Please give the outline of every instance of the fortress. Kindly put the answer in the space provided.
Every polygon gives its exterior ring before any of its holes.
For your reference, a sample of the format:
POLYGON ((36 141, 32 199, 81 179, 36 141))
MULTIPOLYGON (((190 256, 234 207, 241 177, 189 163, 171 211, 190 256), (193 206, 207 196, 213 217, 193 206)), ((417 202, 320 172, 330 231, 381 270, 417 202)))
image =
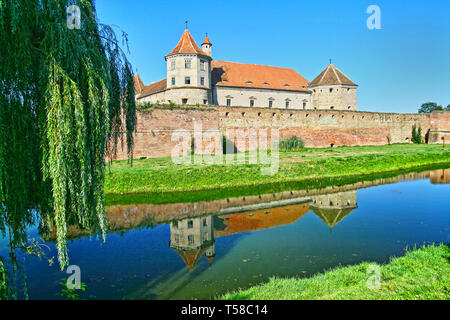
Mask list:
MULTIPOLYGON (((212 44, 206 35, 200 49, 186 28, 175 48, 165 58, 167 65, 167 78, 145 86, 139 75, 135 74, 136 103, 146 102, 155 105, 147 110, 138 111, 135 137, 134 158, 170 156, 173 149, 179 142, 172 140, 173 132, 180 130, 195 132, 197 123, 201 123, 201 131, 214 131, 232 140, 236 145, 249 146, 248 135, 241 133, 256 129, 278 129, 281 140, 296 136, 302 138, 306 147, 318 147, 368 145, 381 145, 393 143, 411 143, 412 127, 422 128, 426 143, 442 143, 442 139, 450 140, 450 112, 434 112, 430 114, 410 114, 367 112, 357 111, 357 85, 331 63, 314 79, 310 82, 292 69, 212 60, 212 44), (229 137, 229 132, 237 131, 242 132, 237 136, 229 137)), ((118 152, 117 159, 126 159, 128 155, 124 152, 118 152)), ((212 142, 204 141, 198 150, 202 151, 212 142)))
POLYGON ((357 85, 353 82, 332 64, 328 65, 313 81, 309 82, 293 69, 282 68, 278 67, 222 61, 216 61, 212 59, 212 44, 206 35, 200 49, 186 28, 177 45, 165 58, 167 65, 167 78, 148 85, 144 85, 139 75, 135 73, 135 86, 136 98, 138 102, 162 103, 173 103, 185 105, 210 105, 259 107, 285 109, 302 109, 357 110, 357 85))

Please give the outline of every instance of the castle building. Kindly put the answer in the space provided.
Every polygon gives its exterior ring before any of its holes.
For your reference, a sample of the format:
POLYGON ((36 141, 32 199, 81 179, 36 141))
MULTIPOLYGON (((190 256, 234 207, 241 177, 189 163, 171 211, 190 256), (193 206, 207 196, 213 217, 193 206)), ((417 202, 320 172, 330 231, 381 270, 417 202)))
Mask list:
POLYGON ((135 89, 137 102, 146 102, 164 104, 174 103, 185 105, 208 105, 254 107, 260 107, 284 109, 314 109, 357 110, 357 85, 330 63, 311 83, 293 69, 270 66, 212 60, 212 44, 207 34, 200 49, 189 32, 186 28, 175 48, 165 56, 167 67, 167 78, 145 86, 137 72, 135 76, 135 89))

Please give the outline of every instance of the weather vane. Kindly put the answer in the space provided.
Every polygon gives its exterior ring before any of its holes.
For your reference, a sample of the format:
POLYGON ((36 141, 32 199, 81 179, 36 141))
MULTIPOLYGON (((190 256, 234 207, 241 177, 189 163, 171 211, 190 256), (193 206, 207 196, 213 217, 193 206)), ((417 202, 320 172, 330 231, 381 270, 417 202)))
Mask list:
POLYGON ((185 21, 186 29, 188 29, 188 20, 185 21))

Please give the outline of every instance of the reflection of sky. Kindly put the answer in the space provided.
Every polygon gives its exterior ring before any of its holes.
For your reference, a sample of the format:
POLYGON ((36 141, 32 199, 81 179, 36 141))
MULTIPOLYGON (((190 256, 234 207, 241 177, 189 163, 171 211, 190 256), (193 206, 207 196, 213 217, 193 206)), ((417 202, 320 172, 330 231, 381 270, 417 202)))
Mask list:
MULTIPOLYGON (((82 281, 87 284, 87 298, 207 298, 219 293, 267 281, 272 276, 308 276, 339 265, 355 264, 366 260, 384 262, 393 255, 402 255, 404 247, 423 243, 423 241, 448 242, 450 234, 448 213, 450 185, 431 185, 427 179, 373 187, 357 190, 357 207, 332 229, 311 211, 292 223, 257 231, 237 233, 216 238, 215 247, 216 256, 211 266, 204 255, 198 262, 194 270, 189 272, 182 259, 169 245, 170 225, 163 225, 148 229, 139 229, 109 234, 105 243, 95 237, 86 237, 68 242, 70 263, 80 265, 82 273, 82 281)), ((47 261, 26 256, 24 265, 27 271, 28 289, 31 298, 58 298, 54 295, 60 289, 58 282, 67 275, 59 270, 57 262, 50 268, 47 261)), ((1 239, 0 254, 4 257, 9 256, 6 239, 1 239)), ((49 256, 57 256, 53 244, 49 244, 52 250, 49 256)), ((29 237, 37 237, 37 229, 33 228, 29 237)))

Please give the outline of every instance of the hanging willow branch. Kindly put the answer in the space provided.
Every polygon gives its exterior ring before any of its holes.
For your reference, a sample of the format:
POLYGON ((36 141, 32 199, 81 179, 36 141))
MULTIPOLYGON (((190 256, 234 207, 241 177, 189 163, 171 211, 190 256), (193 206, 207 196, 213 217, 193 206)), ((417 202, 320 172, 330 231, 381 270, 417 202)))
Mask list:
POLYGON ((107 226, 105 215, 103 187, 106 155, 114 157, 123 132, 125 132, 128 155, 133 158, 133 135, 136 125, 134 91, 132 68, 121 49, 115 34, 111 27, 97 23, 93 0, 70 1, 66 0, 0 0, 0 96, 0 231, 4 236, 9 229, 14 243, 23 243, 27 227, 36 221, 36 211, 40 214, 41 224, 50 230, 56 229, 58 256, 61 268, 67 265, 68 259, 66 243, 67 225, 76 223, 83 228, 100 231, 104 237, 107 226), (66 7, 71 4, 77 4, 81 10, 81 29, 68 30, 66 23, 66 7))

